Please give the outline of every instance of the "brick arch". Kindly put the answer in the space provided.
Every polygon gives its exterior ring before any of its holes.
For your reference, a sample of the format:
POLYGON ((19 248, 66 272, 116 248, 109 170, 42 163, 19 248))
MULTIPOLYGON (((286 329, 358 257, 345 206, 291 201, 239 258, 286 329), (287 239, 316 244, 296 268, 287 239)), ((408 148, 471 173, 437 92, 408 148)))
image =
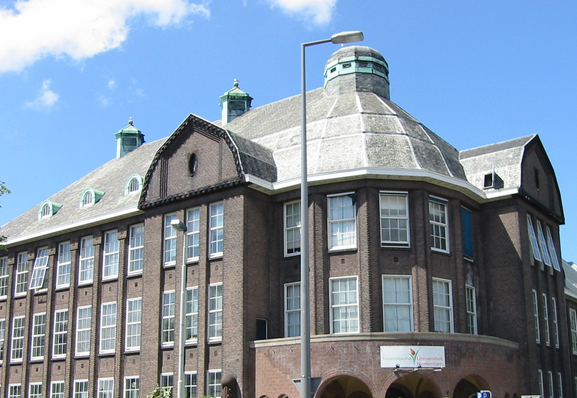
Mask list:
POLYGON ((482 390, 486 390, 490 389, 488 383, 481 377, 477 375, 468 375, 461 378, 455 385, 453 392, 453 398, 468 398, 482 390))
POLYGON ((349 375, 341 374, 327 379, 320 385, 315 395, 316 398, 373 398, 373 393, 366 382, 360 378, 354 375, 349 375))
POLYGON ((396 376, 388 386, 382 395, 387 398, 391 397, 418 398, 428 398, 441 397, 443 395, 439 386, 433 379, 420 372, 419 372, 396 376))

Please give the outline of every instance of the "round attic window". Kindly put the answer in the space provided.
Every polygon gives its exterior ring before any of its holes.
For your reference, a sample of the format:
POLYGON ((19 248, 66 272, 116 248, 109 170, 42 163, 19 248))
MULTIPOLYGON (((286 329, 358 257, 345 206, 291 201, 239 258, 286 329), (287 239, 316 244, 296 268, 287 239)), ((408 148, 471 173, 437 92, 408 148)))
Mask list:
POLYGON ((190 176, 194 176, 195 173, 197 169, 198 162, 197 157, 195 154, 191 154, 189 158, 188 166, 190 174, 190 176))

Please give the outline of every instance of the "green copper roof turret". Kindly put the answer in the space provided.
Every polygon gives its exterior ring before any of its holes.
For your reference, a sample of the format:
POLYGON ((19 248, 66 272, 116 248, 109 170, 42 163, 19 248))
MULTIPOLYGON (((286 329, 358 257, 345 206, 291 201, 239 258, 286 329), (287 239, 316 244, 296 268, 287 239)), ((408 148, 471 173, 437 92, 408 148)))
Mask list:
POLYGON ((137 148, 144 143, 144 136, 141 131, 134 127, 132 118, 130 118, 127 126, 116 133, 115 135, 117 143, 117 147, 116 158, 119 158, 137 148))
POLYGON ((220 96, 220 105, 222 108, 222 124, 223 126, 250 109, 252 98, 249 94, 239 88, 239 84, 237 79, 235 79, 233 88, 220 96))

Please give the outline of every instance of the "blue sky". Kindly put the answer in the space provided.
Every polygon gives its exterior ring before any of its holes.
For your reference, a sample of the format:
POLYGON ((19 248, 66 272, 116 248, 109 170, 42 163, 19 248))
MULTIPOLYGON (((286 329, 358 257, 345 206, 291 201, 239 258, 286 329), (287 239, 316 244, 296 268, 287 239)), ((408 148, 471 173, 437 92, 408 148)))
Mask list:
MULTIPOLYGON (((536 133, 540 135, 557 175, 564 203, 566 225, 561 228, 562 257, 569 261, 577 261, 577 194, 575 155, 577 132, 571 121, 577 110, 577 1, 569 1, 379 0, 129 0, 0 0, 0 178, 13 192, 0 198, 0 226, 116 156, 114 133, 126 126, 130 116, 149 142, 170 135, 190 112, 212 121, 220 119, 219 96, 232 87, 234 78, 253 98, 253 108, 300 92, 300 43, 327 38, 343 30, 363 30, 366 44, 380 51, 390 64, 391 99, 460 150, 536 133)), ((308 89, 321 87, 324 62, 337 47, 327 44, 308 49, 308 89)))

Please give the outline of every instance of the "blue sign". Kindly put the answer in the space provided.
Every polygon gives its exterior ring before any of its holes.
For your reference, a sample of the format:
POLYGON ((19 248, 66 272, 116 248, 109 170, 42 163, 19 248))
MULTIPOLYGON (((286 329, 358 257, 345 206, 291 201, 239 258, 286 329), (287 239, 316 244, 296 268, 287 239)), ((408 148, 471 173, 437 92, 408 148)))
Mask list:
POLYGON ((491 391, 487 390, 483 390, 481 391, 476 393, 476 398, 492 398, 492 394, 491 391))

